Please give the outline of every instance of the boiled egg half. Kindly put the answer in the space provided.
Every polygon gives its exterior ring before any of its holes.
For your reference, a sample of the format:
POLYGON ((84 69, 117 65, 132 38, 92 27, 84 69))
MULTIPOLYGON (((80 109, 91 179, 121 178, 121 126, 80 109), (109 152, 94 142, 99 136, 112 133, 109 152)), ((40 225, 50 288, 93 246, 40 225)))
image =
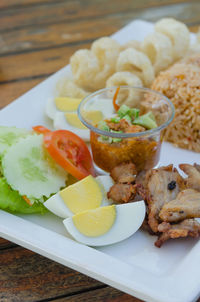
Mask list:
POLYGON ((139 201, 130 203, 118 205, 112 205, 84 211, 64 220, 63 222, 69 234, 77 241, 84 244, 91 246, 102 246, 111 244, 116 243, 125 239, 129 237, 137 231, 140 227, 145 217, 145 205, 144 201, 139 201))
POLYGON ((73 184, 69 186, 57 193, 51 197, 44 203, 45 207, 49 209, 49 211, 62 218, 66 218, 87 210, 97 208, 101 206, 109 205, 113 202, 107 198, 107 193, 112 185, 113 185, 113 181, 111 177, 106 175, 102 176, 99 176, 95 178, 90 175, 80 181, 73 184))
POLYGON ((49 118, 54 119, 56 114, 56 113, 63 112, 73 111, 77 111, 79 105, 82 100, 82 99, 67 97, 57 97, 55 98, 50 98, 48 99, 46 104, 45 111, 46 114, 49 118))
MULTIPOLYGON (((68 97, 57 97, 53 99, 53 98, 47 100, 46 107, 45 111, 48 117, 50 117, 53 121, 53 125, 56 130, 63 129, 71 131, 81 137, 84 141, 89 141, 90 135, 88 128, 81 122, 77 114, 77 110, 80 103, 81 99, 74 98, 68 97)), ((98 124, 98 123, 106 118, 111 116, 114 112, 114 110, 111 99, 94 99, 86 105, 83 114, 85 119, 90 123, 94 125, 98 124)))
MULTIPOLYGON (((80 120, 77 114, 77 112, 57 112, 54 118, 53 123, 54 127, 56 130, 63 129, 71 131, 82 138, 83 140, 88 141, 90 140, 90 133, 88 129, 80 120)), ((99 123, 103 119, 103 115, 101 111, 95 110, 91 111, 86 113, 88 114, 86 114, 88 118, 91 122, 95 121, 95 123, 99 123)))

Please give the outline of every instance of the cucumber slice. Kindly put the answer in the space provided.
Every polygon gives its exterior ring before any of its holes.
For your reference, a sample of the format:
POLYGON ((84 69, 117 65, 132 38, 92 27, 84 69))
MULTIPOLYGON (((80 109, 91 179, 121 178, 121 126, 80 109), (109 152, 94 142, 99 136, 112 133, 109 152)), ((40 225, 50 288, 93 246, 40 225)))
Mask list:
POLYGON ((35 198, 39 199, 43 196, 49 197, 53 193, 59 192, 60 188, 65 186, 65 182, 67 178, 67 173, 61 168, 51 159, 48 156, 46 152, 43 147, 43 136, 35 134, 33 135, 29 135, 25 138, 20 139, 8 149, 2 159, 2 164, 3 174, 6 179, 8 183, 13 189, 18 191, 21 195, 25 195, 29 198, 35 198))
POLYGON ((0 126, 0 156, 14 143, 21 137, 24 137, 30 133, 28 130, 19 128, 13 127, 0 126))

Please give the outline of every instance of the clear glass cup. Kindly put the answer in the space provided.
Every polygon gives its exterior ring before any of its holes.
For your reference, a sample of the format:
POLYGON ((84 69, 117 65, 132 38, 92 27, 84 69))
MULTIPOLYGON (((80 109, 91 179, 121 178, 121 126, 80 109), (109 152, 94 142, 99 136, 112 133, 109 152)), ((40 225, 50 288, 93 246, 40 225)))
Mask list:
POLYGON ((136 165, 137 172, 155 167, 159 162, 161 146, 163 139, 164 130, 174 118, 175 111, 173 105, 169 99, 163 95, 155 91, 145 88, 125 86, 120 86, 120 88, 117 100, 120 105, 125 104, 131 108, 139 108, 142 115, 152 110, 158 126, 150 130, 139 132, 120 133, 104 131, 98 128, 99 119, 109 118, 108 114, 113 107, 113 112, 114 114, 113 100, 117 87, 105 88, 89 95, 83 99, 78 108, 78 115, 81 121, 90 131, 90 141, 93 158, 96 165, 99 169, 98 172, 104 171, 109 172, 116 166, 124 162, 132 162, 136 165), (96 114, 91 115, 90 113, 96 111, 96 114))

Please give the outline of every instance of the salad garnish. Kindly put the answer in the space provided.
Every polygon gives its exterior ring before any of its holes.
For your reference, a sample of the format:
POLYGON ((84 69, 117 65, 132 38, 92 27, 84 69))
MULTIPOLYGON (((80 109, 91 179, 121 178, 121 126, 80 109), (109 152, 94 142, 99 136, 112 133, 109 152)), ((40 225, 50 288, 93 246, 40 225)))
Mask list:
POLYGON ((50 131, 42 126, 38 126, 33 128, 36 132, 44 134, 44 146, 50 155, 55 161, 58 164, 71 175, 80 180, 87 176, 91 174, 91 175, 95 176, 95 173, 91 155, 87 146, 83 140, 78 136, 70 131, 64 130, 50 131))

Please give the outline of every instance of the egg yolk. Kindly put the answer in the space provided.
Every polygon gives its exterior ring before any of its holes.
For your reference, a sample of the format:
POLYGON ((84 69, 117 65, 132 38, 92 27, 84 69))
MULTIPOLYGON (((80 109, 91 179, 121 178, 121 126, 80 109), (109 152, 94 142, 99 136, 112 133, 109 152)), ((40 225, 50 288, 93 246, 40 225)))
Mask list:
POLYGON ((103 120, 103 113, 101 111, 97 110, 93 110, 89 111, 84 111, 83 114, 84 118, 93 123, 98 123, 103 120))
POLYGON ((55 104, 58 110, 66 112, 64 111, 75 111, 77 110, 80 103, 82 99, 73 98, 69 97, 58 97, 56 98, 55 99, 55 104))
POLYGON ((93 209, 100 207, 103 198, 103 194, 100 187, 95 179, 90 175, 89 175, 82 180, 66 188, 59 192, 60 195, 62 199, 71 212, 75 214, 86 210, 93 209))
POLYGON ((101 207, 100 208, 93 210, 87 211, 77 214, 76 215, 72 217, 73 222, 78 231, 84 235, 90 237, 97 237, 103 235, 109 231, 113 225, 115 221, 116 217, 116 209, 115 205, 111 205, 113 206, 101 207))
POLYGON ((85 126, 80 120, 78 117, 77 113, 75 112, 66 112, 65 115, 65 117, 68 123, 76 128, 83 129, 87 129, 87 127, 85 127, 85 126))

